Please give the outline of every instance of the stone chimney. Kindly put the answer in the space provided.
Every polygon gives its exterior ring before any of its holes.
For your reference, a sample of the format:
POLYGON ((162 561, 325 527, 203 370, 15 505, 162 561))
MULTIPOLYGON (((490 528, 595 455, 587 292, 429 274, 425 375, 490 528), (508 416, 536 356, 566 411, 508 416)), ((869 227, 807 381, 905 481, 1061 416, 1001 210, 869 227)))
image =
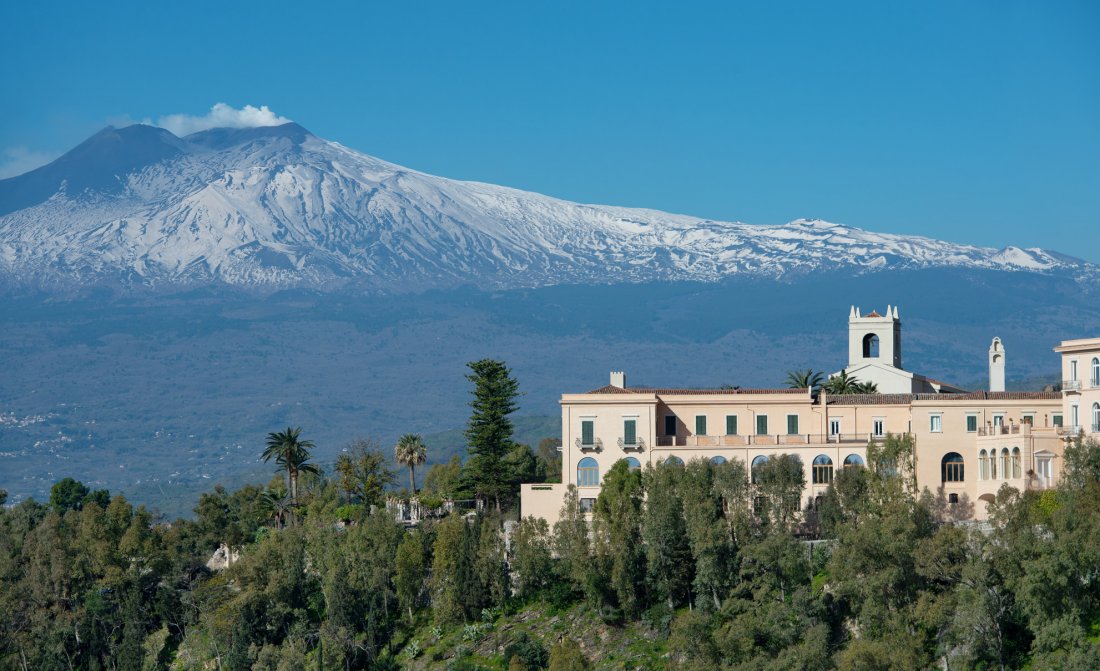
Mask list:
POLYGON ((619 388, 626 388, 626 383, 625 372, 619 371, 610 371, 610 385, 619 388))

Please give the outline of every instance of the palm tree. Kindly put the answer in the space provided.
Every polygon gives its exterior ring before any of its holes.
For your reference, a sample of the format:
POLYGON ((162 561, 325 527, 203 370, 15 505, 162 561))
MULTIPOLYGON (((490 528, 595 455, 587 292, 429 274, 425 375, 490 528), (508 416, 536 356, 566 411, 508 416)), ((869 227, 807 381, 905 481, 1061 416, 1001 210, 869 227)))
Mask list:
POLYGON ((857 378, 847 374, 846 370, 842 370, 841 372, 831 377, 822 385, 822 389, 830 394, 839 395, 858 393, 856 390, 856 385, 861 384, 857 378))
POLYGON ((851 393, 864 394, 877 394, 878 392, 877 384, 869 381, 857 382, 852 386, 853 392, 851 393))
POLYGON ((419 434, 408 433, 400 437, 395 446, 394 451, 395 461, 408 466, 410 475, 410 487, 412 494, 416 495, 415 478, 415 467, 426 463, 427 448, 419 434))
POLYGON ((270 517, 275 521, 276 529, 282 529, 289 514, 291 506, 291 502, 285 489, 280 488, 278 489, 266 489, 262 495, 262 504, 264 509, 268 512, 270 517))
POLYGON ((817 389, 822 383, 824 379, 824 373, 812 369, 788 371, 786 381, 789 388, 798 389, 806 388, 817 389))
POLYGON ((288 427, 285 431, 268 433, 266 444, 266 448, 262 455, 262 459, 266 462, 274 458, 280 470, 286 469, 292 505, 297 505, 297 490, 298 478, 301 473, 320 474, 315 464, 308 463, 311 457, 310 450, 314 449, 316 445, 312 441, 300 439, 301 427, 293 428, 288 427))

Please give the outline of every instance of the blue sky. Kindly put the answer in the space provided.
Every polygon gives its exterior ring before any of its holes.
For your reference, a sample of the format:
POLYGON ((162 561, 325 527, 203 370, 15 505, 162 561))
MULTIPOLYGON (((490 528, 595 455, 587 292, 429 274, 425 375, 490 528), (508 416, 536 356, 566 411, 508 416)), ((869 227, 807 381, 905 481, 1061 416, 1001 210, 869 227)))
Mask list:
POLYGON ((578 201, 645 207, 753 223, 775 223, 812 216, 880 231, 917 234, 982 245, 1042 246, 1100 262, 1100 2, 999 2, 793 2, 692 4, 623 2, 521 3, 400 2, 396 3, 108 3, 4 2, 0 9, 0 171, 10 172, 65 151, 106 124, 178 113, 202 115, 215 103, 265 105, 328 139, 436 175, 499 183, 578 201))

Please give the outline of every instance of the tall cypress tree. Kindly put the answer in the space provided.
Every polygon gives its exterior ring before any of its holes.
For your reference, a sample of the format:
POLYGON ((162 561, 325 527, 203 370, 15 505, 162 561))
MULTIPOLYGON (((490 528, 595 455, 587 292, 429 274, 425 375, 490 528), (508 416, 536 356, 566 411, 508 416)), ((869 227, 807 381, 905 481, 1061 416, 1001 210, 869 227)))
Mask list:
POLYGON ((490 359, 485 359, 466 364, 472 372, 466 378, 474 383, 473 399, 470 403, 472 411, 465 434, 470 457, 467 463, 465 476, 476 496, 495 499, 497 511, 501 510, 501 498, 512 489, 509 465, 505 458, 512 446, 513 425, 508 416, 517 409, 516 399, 520 393, 517 382, 504 362, 490 359))

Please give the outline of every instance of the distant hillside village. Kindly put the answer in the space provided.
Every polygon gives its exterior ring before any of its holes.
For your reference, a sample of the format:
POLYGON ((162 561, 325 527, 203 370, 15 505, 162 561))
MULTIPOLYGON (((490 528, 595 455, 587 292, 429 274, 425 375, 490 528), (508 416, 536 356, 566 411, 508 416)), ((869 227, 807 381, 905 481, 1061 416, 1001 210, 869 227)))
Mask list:
POLYGON ((969 391, 904 369, 902 361, 902 324, 897 306, 864 314, 853 305, 848 319, 848 365, 828 378, 830 383, 818 388, 822 375, 806 380, 800 388, 738 389, 641 388, 628 386, 625 372, 611 372, 608 385, 588 392, 562 395, 562 483, 524 484, 521 489, 521 512, 556 523, 569 485, 576 485, 582 510, 591 511, 601 490, 602 477, 620 460, 632 467, 706 459, 719 464, 736 458, 749 467, 751 482, 757 484, 762 466, 779 455, 790 455, 803 465, 805 484, 797 508, 815 509, 839 469, 866 465, 868 445, 882 444, 888 435, 913 437, 916 488, 938 493, 964 517, 983 520, 1000 487, 1006 483, 1020 490, 1046 490, 1058 484, 1065 443, 1076 436, 1100 434, 1100 338, 1062 341, 1054 350, 1062 355, 1061 390, 1005 392, 1006 345, 994 336, 988 351, 989 391, 969 391))

